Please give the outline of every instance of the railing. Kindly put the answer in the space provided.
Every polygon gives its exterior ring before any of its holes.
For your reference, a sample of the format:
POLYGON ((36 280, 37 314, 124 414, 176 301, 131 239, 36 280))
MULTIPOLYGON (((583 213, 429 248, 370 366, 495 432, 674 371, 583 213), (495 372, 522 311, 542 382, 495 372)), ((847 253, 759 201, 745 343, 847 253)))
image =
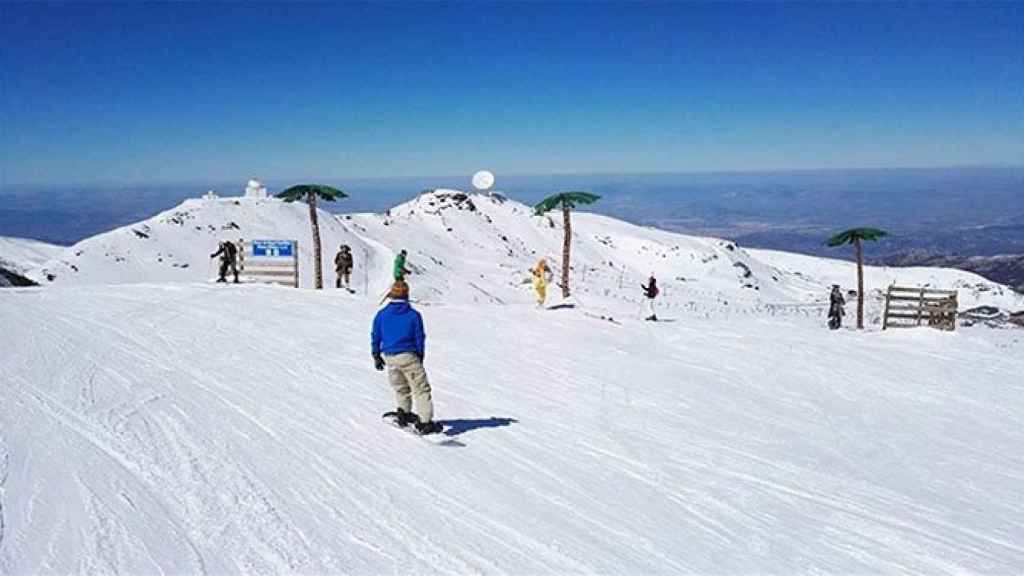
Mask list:
POLYGON ((958 306, 957 291, 932 289, 916 287, 899 287, 892 284, 886 293, 883 320, 883 329, 902 327, 913 327, 925 325, 939 329, 951 331, 955 329, 958 306))

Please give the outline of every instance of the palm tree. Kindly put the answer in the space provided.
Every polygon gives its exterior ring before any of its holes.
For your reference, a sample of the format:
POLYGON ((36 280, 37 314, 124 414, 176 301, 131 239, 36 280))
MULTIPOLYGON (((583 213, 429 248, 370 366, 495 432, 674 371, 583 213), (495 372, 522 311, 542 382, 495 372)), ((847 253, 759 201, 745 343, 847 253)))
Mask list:
POLYGON ((571 230, 570 213, 571 209, 578 205, 591 204, 601 197, 587 192, 572 191, 558 193, 543 200, 534 207, 537 215, 541 215, 560 206, 563 214, 563 232, 564 230, 562 273, 562 288, 563 298, 567 298, 570 294, 569 285, 571 230))
POLYGON ((830 238, 826 243, 830 248, 846 244, 853 244, 857 263, 858 286, 857 291, 857 329, 863 329, 863 246, 863 241, 875 241, 883 237, 888 236, 888 232, 878 229, 865 227, 846 230, 830 238))
POLYGON ((308 203, 312 230, 315 278, 315 289, 323 289, 321 253, 321 244, 318 221, 316 203, 318 197, 325 201, 332 202, 338 199, 347 197, 346 192, 327 186, 315 184, 304 184, 290 187, 276 196, 286 202, 293 202, 297 200, 304 200, 308 203))

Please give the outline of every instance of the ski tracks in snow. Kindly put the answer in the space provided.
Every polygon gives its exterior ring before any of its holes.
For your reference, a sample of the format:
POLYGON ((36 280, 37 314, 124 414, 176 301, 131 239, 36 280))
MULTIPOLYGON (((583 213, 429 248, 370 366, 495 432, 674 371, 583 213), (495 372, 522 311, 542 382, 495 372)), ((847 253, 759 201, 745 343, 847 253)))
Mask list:
POLYGON ((829 339, 798 325, 687 320, 667 325, 597 323, 579 313, 552 315, 515 307, 424 307, 430 349, 427 362, 439 419, 516 419, 507 427, 466 429, 467 450, 441 450, 380 429, 379 413, 390 407, 391 390, 369 363, 367 330, 374 307, 337 294, 254 287, 228 288, 204 286, 53 289, 0 298, 0 317, 32 318, 0 333, 0 350, 12 380, 0 389, 0 571, 7 573, 69 572, 194 573, 380 573, 1005 572, 1024 563, 1020 542, 1022 470, 1019 385, 1008 384, 1021 366, 968 339, 951 348, 926 336, 829 334, 829 339), (983 380, 965 363, 985 362, 983 380))

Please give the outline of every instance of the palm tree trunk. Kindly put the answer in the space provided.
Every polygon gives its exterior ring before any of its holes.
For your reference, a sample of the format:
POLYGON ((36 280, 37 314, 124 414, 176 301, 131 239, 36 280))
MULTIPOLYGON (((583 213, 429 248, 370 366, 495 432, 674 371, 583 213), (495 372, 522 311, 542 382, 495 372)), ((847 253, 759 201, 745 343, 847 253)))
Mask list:
POLYGON ((860 238, 854 238, 854 245, 857 263, 857 274, 858 278, 857 295, 857 329, 864 329, 863 318, 864 301, 863 264, 863 252, 862 243, 860 238))
POLYGON ((563 201, 562 205, 563 215, 563 227, 564 231, 563 252, 562 287, 563 298, 568 298, 570 294, 569 283, 570 256, 571 234, 570 210, 568 203, 563 201))
POLYGON ((321 244, 317 214, 316 203, 316 194, 312 193, 307 195, 312 229, 315 283, 315 289, 323 289, 322 267, 321 256, 321 244))

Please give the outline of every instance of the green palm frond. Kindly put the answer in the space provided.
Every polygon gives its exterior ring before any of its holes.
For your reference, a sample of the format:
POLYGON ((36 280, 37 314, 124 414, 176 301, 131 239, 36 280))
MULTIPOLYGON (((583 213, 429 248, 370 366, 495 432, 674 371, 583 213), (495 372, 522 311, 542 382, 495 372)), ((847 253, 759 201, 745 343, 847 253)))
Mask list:
POLYGON ((850 229, 835 235, 827 240, 826 245, 830 247, 840 246, 846 244, 852 244, 855 240, 859 239, 863 241, 876 241, 883 237, 888 236, 888 232, 879 229, 867 227, 850 229))
POLYGON ((579 191, 569 191, 555 194, 546 198, 533 207, 537 216, 565 205, 571 209, 578 205, 590 204, 600 199, 600 196, 591 193, 579 191))
POLYGON ((278 194, 277 197, 287 202, 292 202, 306 199, 311 193, 320 199, 326 201, 334 201, 348 196, 344 191, 328 186, 316 184, 303 184, 290 187, 278 194))

